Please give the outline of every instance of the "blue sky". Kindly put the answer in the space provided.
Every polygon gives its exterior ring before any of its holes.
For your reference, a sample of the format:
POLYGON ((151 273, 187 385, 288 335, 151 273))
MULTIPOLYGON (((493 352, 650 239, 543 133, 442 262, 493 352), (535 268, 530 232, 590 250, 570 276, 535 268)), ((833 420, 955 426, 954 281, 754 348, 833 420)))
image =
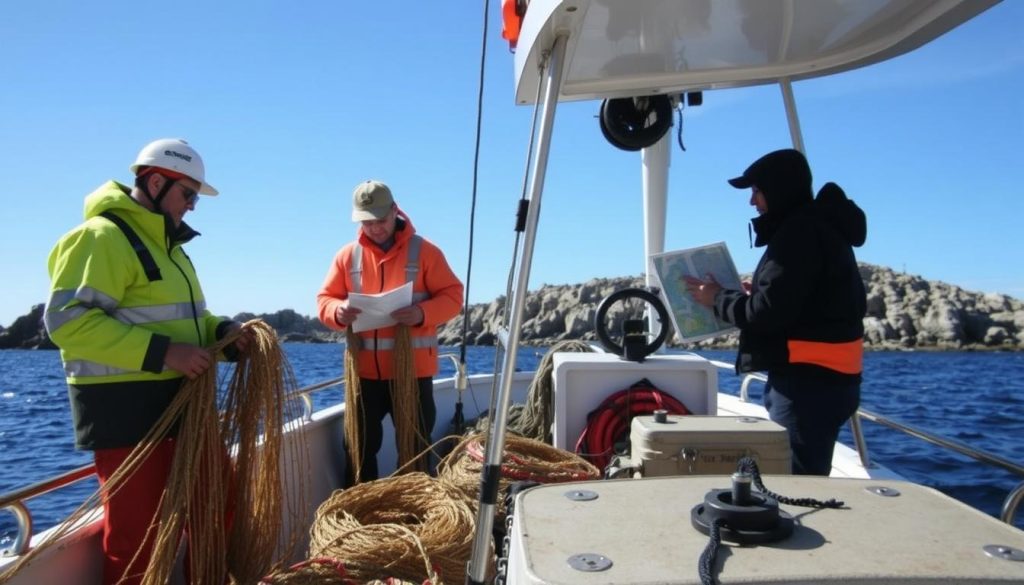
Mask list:
MULTIPOLYGON (((0 9, 0 175, 3 181, 0 325, 6 326, 47 297, 46 255, 58 237, 81 220, 83 197, 107 179, 130 181, 128 166, 141 146, 158 137, 186 137, 202 154, 220 197, 203 199, 187 221, 204 235, 186 247, 199 271, 210 308, 220 314, 290 309, 313 316, 317 292, 334 252, 356 233, 348 215, 352 186, 369 177, 386 181, 421 233, 443 247, 456 274, 466 277, 474 134, 482 17, 482 2, 255 2, 5 2, 0 9)), ((1008 0, 917 52, 833 79, 798 82, 794 88, 816 187, 836 180, 868 213, 869 237, 858 259, 976 290, 1024 297, 1024 267, 1019 239, 1024 209, 1019 177, 1024 151, 1024 1, 1008 0)), ((617 150, 603 140, 596 119, 598 101, 560 106, 529 288, 643 272, 639 154, 617 150)), ((752 270, 761 251, 749 249, 746 222, 752 215, 747 193, 724 183, 762 153, 790 145, 782 102, 777 86, 705 93, 703 106, 685 109, 683 152, 673 145, 666 251, 725 240, 741 273, 752 270)), ((500 35, 497 3, 491 4, 471 302, 486 302, 503 293, 512 255, 514 214, 521 187, 532 108, 513 106, 513 59, 500 35)))

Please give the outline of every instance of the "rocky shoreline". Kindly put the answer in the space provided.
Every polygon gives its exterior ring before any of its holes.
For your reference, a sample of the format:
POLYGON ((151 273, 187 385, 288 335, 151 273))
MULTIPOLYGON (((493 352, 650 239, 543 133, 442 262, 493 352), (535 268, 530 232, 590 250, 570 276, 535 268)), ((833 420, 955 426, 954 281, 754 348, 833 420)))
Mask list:
MULTIPOLYGON (((859 268, 868 293, 868 311, 865 320, 865 347, 870 350, 1024 350, 1024 301, 1002 294, 969 292, 957 286, 893 271, 889 268, 862 263, 859 268)), ((614 291, 644 286, 642 277, 594 279, 574 285, 545 285, 527 295, 520 340, 524 345, 547 346, 566 339, 597 340, 592 325, 599 303, 614 291)), ((335 342, 342 338, 341 334, 327 329, 314 317, 307 317, 289 309, 270 314, 243 313, 233 317, 241 322, 258 317, 273 326, 285 342, 335 342)), ((0 349, 54 349, 42 325, 43 307, 40 303, 6 329, 0 326, 0 349)), ((502 320, 506 298, 500 297, 489 303, 475 304, 468 307, 468 345, 493 345, 502 320)), ((736 347, 737 334, 730 334, 692 344, 669 343, 674 347, 689 349, 728 349, 736 347)), ((449 321, 438 333, 441 345, 461 344, 464 325, 462 317, 449 321)), ((616 303, 608 312, 606 321, 609 332, 617 332, 625 316, 623 303, 616 303)))

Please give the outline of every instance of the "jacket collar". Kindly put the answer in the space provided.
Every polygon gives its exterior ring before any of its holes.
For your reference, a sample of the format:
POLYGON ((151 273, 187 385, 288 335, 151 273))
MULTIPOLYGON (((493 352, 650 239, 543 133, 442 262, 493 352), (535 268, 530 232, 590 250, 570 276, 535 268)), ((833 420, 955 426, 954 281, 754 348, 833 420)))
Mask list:
POLYGON ((386 252, 364 233, 360 226, 358 233, 358 242, 364 247, 387 256, 402 248, 412 237, 416 231, 411 221, 405 213, 400 209, 397 210, 396 227, 394 235, 394 243, 386 252))
POLYGON ((112 180, 106 182, 86 197, 84 204, 84 218, 89 219, 106 211, 114 211, 131 222, 135 228, 156 242, 164 242, 168 248, 186 243, 200 234, 183 221, 176 229, 171 221, 163 214, 146 209, 130 196, 131 188, 124 184, 112 180))

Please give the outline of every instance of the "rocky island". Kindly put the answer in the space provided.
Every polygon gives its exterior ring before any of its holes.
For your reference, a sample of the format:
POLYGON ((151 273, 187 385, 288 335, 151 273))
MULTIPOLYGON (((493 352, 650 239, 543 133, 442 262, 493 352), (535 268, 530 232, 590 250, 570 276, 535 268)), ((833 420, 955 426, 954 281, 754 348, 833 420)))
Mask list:
MULTIPOLYGON (((867 314, 864 320, 866 348, 880 350, 919 349, 952 350, 1024 350, 1024 302, 1004 294, 969 292, 957 286, 895 271, 889 268, 861 263, 860 270, 867 292, 867 314)), ((524 309, 524 321, 520 338, 523 344, 545 346, 566 339, 595 340, 594 318, 601 301, 615 291, 643 286, 643 278, 637 277, 593 279, 581 284, 544 285, 528 294, 524 309)), ((233 318, 240 321, 259 318, 273 326, 284 342, 335 342, 342 336, 326 328, 314 317, 306 317, 289 308, 272 314, 241 313, 233 318)), ((53 345, 42 326, 43 305, 39 304, 6 328, 0 327, 0 348, 52 349, 53 345)), ((467 343, 471 345, 493 345, 503 317, 505 297, 468 307, 467 343)), ((441 345, 458 345, 462 340, 464 325, 462 317, 445 324, 439 333, 441 345)), ((736 347, 737 335, 731 334, 693 344, 670 342, 672 346, 690 349, 736 347)), ((608 331, 617 331, 616 324, 624 318, 620 306, 608 311, 608 331)))

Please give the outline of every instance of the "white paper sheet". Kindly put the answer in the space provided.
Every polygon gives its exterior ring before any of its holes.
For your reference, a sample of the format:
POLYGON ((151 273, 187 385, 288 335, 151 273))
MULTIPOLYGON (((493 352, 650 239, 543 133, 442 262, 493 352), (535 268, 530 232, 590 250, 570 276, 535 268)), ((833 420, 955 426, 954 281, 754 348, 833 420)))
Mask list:
POLYGON ((383 293, 373 294, 350 293, 348 297, 348 305, 362 311, 351 325, 353 332, 360 332, 394 325, 398 322, 389 315, 395 311, 412 305, 412 283, 408 282, 401 286, 383 293))

